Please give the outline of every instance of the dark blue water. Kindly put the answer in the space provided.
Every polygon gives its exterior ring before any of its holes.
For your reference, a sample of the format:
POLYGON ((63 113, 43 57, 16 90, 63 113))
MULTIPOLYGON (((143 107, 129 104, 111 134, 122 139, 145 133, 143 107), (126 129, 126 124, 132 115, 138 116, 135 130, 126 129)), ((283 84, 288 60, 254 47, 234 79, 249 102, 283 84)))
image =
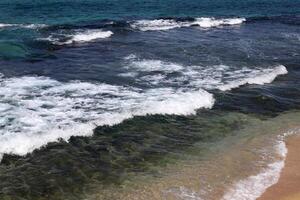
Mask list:
POLYGON ((244 123, 238 119, 227 119, 227 114, 231 112, 255 115, 260 119, 276 116, 285 111, 300 108, 300 1, 284 0, 235 0, 215 1, 195 0, 107 1, 102 0, 72 1, 33 1, 1 0, 0 5, 0 157, 4 157, 0 169, 0 199, 22 197, 29 199, 39 199, 50 195, 52 199, 80 199, 81 189, 96 178, 102 185, 120 184, 127 179, 126 173, 149 173, 148 166, 156 165, 170 154, 180 154, 197 142, 215 142, 230 135, 244 123), (22 181, 15 183, 11 177, 20 176, 22 181), (39 176, 45 179, 31 178, 39 176), (66 179, 63 174, 67 171, 66 179))

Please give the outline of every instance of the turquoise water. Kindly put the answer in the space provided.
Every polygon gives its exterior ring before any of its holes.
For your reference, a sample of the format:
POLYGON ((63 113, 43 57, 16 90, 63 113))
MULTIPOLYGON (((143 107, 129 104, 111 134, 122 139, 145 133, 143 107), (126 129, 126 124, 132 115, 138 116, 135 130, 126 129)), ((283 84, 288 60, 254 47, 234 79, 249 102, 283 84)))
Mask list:
POLYGON ((85 21, 108 19, 156 18, 159 17, 178 17, 187 16, 191 17, 208 16, 242 16, 246 17, 253 16, 266 16, 289 15, 298 14, 300 9, 300 1, 286 0, 247 0, 243 1, 229 0, 217 0, 213 1, 203 0, 188 0, 184 1, 174 0, 150 0, 146 1, 134 0, 125 1, 111 0, 88 0, 84 1, 80 0, 47 0, 43 1, 17 0, 3 0, 0 4, 0 22, 7 23, 37 23, 54 24, 75 23, 85 21))
MULTIPOLYGON (((91 22, 101 20, 125 20, 154 18, 165 17, 202 17, 206 16, 211 17, 223 17, 227 16, 244 17, 259 17, 289 15, 295 15, 299 14, 300 8, 300 1, 262 0, 264 1, 252 0, 248 0, 241 2, 235 0, 217 1, 208 1, 204 0, 192 1, 194 0, 182 1, 171 0, 163 1, 142 1, 137 0, 123 1, 117 1, 91 0, 83 1, 79 0, 73 1, 56 1, 52 0, 40 1, 28 1, 4 0, 0 2, 0 23, 17 24, 45 24, 49 25, 60 24, 74 24, 86 22, 91 22)), ((27 33, 19 33, 19 36, 24 34, 27 35, 27 33)))

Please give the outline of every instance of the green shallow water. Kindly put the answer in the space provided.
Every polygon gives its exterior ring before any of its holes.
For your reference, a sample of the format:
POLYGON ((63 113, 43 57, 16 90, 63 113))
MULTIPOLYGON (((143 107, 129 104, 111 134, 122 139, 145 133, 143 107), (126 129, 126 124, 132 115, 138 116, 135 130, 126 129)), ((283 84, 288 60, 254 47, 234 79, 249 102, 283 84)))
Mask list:
MULTIPOLYGON (((181 152, 180 156, 176 157, 176 161, 172 163, 168 163, 164 168, 157 169, 159 175, 154 175, 150 173, 134 177, 124 182, 118 187, 113 186, 104 188, 96 185, 92 195, 87 195, 87 199, 155 199, 203 199, 212 200, 221 199, 238 181, 245 180, 251 176, 259 174, 264 170, 268 169, 270 163, 274 163, 282 159, 278 154, 277 146, 284 133, 291 132, 297 133, 299 130, 299 119, 300 115, 299 111, 291 111, 280 115, 274 118, 264 119, 238 113, 231 113, 226 116, 228 121, 239 117, 244 122, 242 127, 232 130, 231 134, 225 136, 223 139, 204 142, 195 142, 187 151, 181 152)), ((278 174, 271 174, 275 176, 278 174)))
MULTIPOLYGON (((68 143, 64 141, 53 143, 24 157, 5 155, 0 166, 0 199, 43 199, 68 200, 87 199, 130 199, 134 198, 146 199, 155 194, 157 199, 161 199, 163 192, 171 188, 179 188, 181 183, 191 189, 202 189, 207 190, 206 186, 210 182, 213 191, 220 191, 209 195, 220 195, 225 187, 222 177, 224 170, 233 174, 231 178, 227 179, 226 183, 231 183, 256 171, 265 164, 256 165, 252 163, 248 173, 244 172, 249 163, 259 161, 259 153, 256 149, 272 149, 276 135, 287 129, 296 125, 300 116, 299 111, 280 115, 274 118, 270 118, 233 112, 205 111, 189 117, 155 115, 135 118, 111 127, 98 127, 93 137, 72 137, 68 143), (219 173, 219 177, 214 179, 216 173, 219 173), (234 169, 240 170, 237 174, 234 169), (219 165, 224 166, 218 170, 219 165), (238 165, 235 160, 239 160, 238 165)), ((268 163, 273 157, 268 158, 259 163, 268 163)))

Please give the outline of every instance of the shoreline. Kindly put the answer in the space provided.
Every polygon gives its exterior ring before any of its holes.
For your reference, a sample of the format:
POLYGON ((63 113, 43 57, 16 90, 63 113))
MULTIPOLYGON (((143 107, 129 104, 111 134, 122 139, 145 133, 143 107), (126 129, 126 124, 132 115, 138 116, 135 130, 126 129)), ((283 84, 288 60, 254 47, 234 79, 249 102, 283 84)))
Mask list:
POLYGON ((286 146, 288 150, 287 156, 285 161, 285 165, 281 172, 280 177, 278 182, 267 189, 262 196, 256 200, 299 200, 300 198, 300 161, 299 152, 300 154, 300 136, 298 135, 287 136, 286 141, 286 146))

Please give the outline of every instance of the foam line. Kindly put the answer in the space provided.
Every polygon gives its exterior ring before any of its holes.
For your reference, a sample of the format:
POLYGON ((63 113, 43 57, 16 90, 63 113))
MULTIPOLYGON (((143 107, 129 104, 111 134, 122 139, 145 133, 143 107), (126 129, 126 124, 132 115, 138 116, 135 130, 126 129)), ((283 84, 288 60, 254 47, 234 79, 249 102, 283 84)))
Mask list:
POLYGON ((94 30, 88 30, 86 31, 77 33, 71 36, 71 39, 66 41, 65 44, 76 43, 80 43, 89 42, 97 39, 101 39, 110 37, 114 33, 110 31, 94 30))
POLYGON ((158 31, 169 30, 171 29, 184 27, 199 26, 203 28, 209 28, 222 26, 237 25, 241 24, 247 20, 244 18, 233 18, 217 19, 212 17, 210 18, 206 17, 202 17, 200 18, 195 18, 194 21, 177 21, 173 19, 166 19, 144 20, 139 20, 132 23, 131 26, 132 28, 137 29, 141 31, 158 31))
POLYGON ((0 28, 15 27, 19 28, 23 28, 34 29, 47 27, 47 25, 43 24, 12 24, 0 23, 0 28))
POLYGON ((277 154, 281 156, 281 160, 278 161, 270 164, 263 170, 258 174, 249 177, 236 183, 223 197, 222 200, 255 200, 261 196, 266 190, 268 188, 277 183, 280 177, 280 174, 285 164, 285 159, 288 151, 285 142, 281 139, 276 146, 277 154))
POLYGON ((219 89, 223 91, 230 90, 234 88, 236 88, 242 85, 249 84, 255 84, 262 85, 264 84, 273 82, 277 76, 287 74, 288 72, 285 66, 281 65, 279 65, 274 68, 270 69, 259 70, 251 72, 250 73, 247 77, 230 82, 219 87, 219 89))
POLYGON ((256 84, 261 85, 273 82, 275 78, 281 75, 287 74, 288 72, 285 66, 281 65, 266 67, 248 67, 220 65, 208 66, 184 66, 180 64, 158 60, 140 59, 136 55, 131 55, 125 58, 127 65, 125 65, 126 73, 119 74, 120 76, 129 77, 133 77, 137 81, 141 83, 155 86, 164 85, 164 84, 181 87, 188 84, 191 87, 198 88, 202 88, 207 90, 216 89, 223 91, 230 90, 248 84, 256 84), (172 75, 176 73, 176 76, 172 75))

